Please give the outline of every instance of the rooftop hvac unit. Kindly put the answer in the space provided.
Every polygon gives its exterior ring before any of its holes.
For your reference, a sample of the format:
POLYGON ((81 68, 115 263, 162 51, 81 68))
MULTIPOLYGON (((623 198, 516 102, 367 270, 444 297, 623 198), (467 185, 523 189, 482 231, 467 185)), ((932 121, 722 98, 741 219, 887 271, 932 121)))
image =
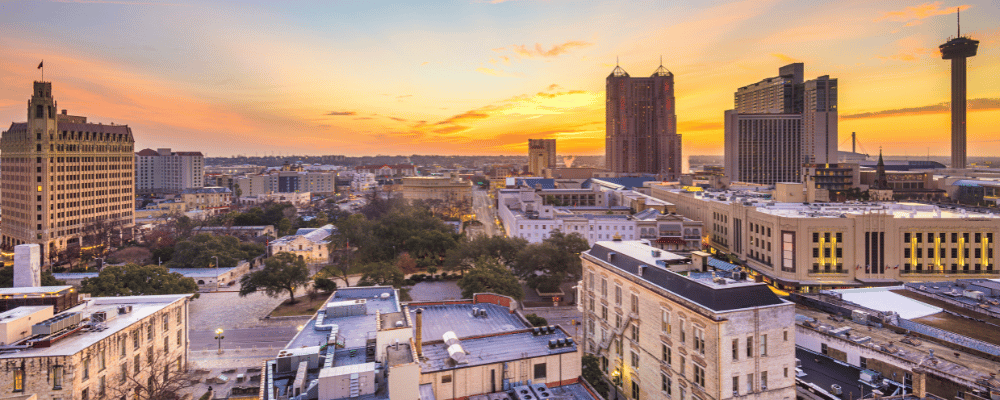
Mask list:
POLYGON ((380 298, 384 300, 388 299, 391 295, 387 292, 386 293, 382 293, 380 296, 380 298))
POLYGON ((472 315, 474 318, 479 316, 479 311, 481 310, 477 307, 473 307, 472 311, 472 315))
POLYGON ((554 397, 553 396, 550 391, 548 387, 544 384, 538 383, 540 384, 535 384, 531 386, 532 389, 539 400, 548 400, 554 397))
POLYGON ((528 386, 516 386, 514 389, 514 394, 518 400, 537 400, 532 389, 528 386))
POLYGON ((60 331, 71 326, 78 325, 82 318, 79 312, 71 312, 69 313, 62 313, 40 322, 32 326, 32 335, 50 335, 60 331))
POLYGON ((574 344, 574 340, 571 338, 566 338, 566 344, 564 344, 568 347, 572 347, 574 344))
POLYGON ((124 305, 118 307, 118 314, 126 314, 131 313, 133 308, 132 305, 124 305))
POLYGON ((467 355, 461 345, 456 343, 448 347, 449 356, 458 364, 464 364, 468 363, 466 357, 467 355))
POLYGON ((548 347, 551 349, 557 348, 558 344, 556 339, 552 339, 548 341, 548 347))
POLYGON ((449 346, 455 345, 460 343, 458 339, 456 334, 452 331, 448 331, 444 333, 442 337, 444 342, 449 346))

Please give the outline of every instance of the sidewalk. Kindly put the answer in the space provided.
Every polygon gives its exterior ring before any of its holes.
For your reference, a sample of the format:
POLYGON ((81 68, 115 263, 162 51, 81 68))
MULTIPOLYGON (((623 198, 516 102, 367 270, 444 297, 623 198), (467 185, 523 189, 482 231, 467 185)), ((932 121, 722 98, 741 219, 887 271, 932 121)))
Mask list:
POLYGON ((274 358, 281 349, 278 347, 263 347, 265 348, 237 349, 224 349, 223 354, 218 354, 216 350, 198 350, 189 352, 189 362, 193 368, 210 370, 236 368, 259 367, 265 361, 274 358))

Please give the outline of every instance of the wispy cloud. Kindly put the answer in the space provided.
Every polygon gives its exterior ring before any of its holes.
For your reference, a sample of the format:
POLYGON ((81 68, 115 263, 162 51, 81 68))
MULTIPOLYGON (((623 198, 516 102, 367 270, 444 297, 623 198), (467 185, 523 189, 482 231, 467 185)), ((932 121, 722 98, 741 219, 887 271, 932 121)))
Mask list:
POLYGON ((779 53, 772 53, 771 55, 776 58, 783 62, 788 63, 802 62, 800 60, 792 57, 785 54, 779 53))
POLYGON ((906 22, 906 26, 912 26, 921 24, 924 19, 936 16, 951 14, 956 12, 956 10, 965 10, 972 7, 969 5, 962 5, 955 7, 951 7, 941 8, 942 1, 936 1, 914 6, 906 7, 901 10, 885 12, 878 18, 874 22, 886 21, 901 22, 906 22))
POLYGON ((185 6, 188 4, 176 3, 171 3, 152 1, 139 1, 117 0, 48 0, 52 2, 80 4, 96 4, 119 5, 155 5, 178 6, 185 6))
POLYGON ((512 45, 511 50, 516 54, 524 58, 543 57, 556 57, 566 53, 575 48, 587 47, 593 45, 593 43, 582 41, 569 41, 551 46, 547 51, 540 43, 536 43, 533 47, 528 47, 528 45, 512 45))
MULTIPOLYGON (((842 119, 854 119, 877 118, 919 115, 948 113, 950 110, 950 102, 944 102, 936 104, 906 108, 892 109, 852 114, 844 115, 839 116, 842 119)), ((992 110, 1000 110, 1000 98, 978 98, 968 100, 967 106, 969 110, 977 111, 992 110)))
POLYGON ((324 115, 329 116, 353 116, 357 114, 355 111, 333 111, 326 114, 324 115))

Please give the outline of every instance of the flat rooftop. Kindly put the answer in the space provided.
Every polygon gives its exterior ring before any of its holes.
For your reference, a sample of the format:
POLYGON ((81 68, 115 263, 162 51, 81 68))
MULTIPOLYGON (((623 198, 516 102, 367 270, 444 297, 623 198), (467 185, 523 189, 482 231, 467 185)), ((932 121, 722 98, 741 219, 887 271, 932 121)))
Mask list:
POLYGON ((487 335, 531 328, 506 307, 488 303, 470 304, 422 305, 418 303, 411 303, 408 305, 412 320, 416 320, 415 311, 419 308, 423 309, 421 334, 423 343, 438 341, 442 340, 443 334, 452 330, 460 339, 464 337, 487 335), (472 317, 473 308, 486 309, 486 317, 472 317))
MULTIPOLYGON (((323 324, 334 324, 338 325, 340 335, 345 338, 345 349, 364 347, 369 335, 374 335, 376 328, 376 310, 384 315, 402 312, 395 291, 392 287, 377 286, 375 287, 355 287, 339 289, 324 303, 361 299, 366 299, 366 314, 362 315, 325 319, 323 324), (381 298, 384 293, 390 294, 387 298, 381 298)), ((326 343, 331 331, 320 331, 315 329, 317 319, 315 314, 304 326, 302 330, 286 345, 285 349, 313 346, 326 343)), ((324 312, 322 308, 317 314, 324 312)))
POLYGON ((150 296, 98 297, 64 311, 65 312, 79 312, 85 317, 89 317, 92 312, 105 311, 110 307, 122 305, 132 305, 132 311, 127 314, 119 315, 105 323, 107 329, 100 331, 79 331, 53 343, 51 347, 43 348, 32 348, 4 353, 0 353, 0 359, 61 356, 69 356, 77 353, 108 337, 112 336, 136 323, 177 302, 185 301, 188 295, 158 295, 150 296))
POLYGON ((68 290, 73 290, 72 286, 67 285, 63 286, 51 286, 29 287, 20 287, 0 288, 0 296, 25 295, 41 295, 45 294, 50 295, 59 293, 68 290))
POLYGON ((460 339, 460 344, 467 354, 465 364, 456 364, 450 357, 447 344, 441 341, 424 345, 422 349, 425 359, 421 364, 421 373, 424 374, 447 370, 511 361, 556 354, 577 352, 577 346, 575 342, 572 346, 558 347, 550 349, 548 345, 550 339, 565 339, 572 336, 558 329, 552 334, 535 336, 531 331, 510 333, 471 339, 460 339))
POLYGON ((388 367, 411 363, 414 361, 413 354, 413 350, 408 343, 400 343, 397 347, 391 344, 386 351, 388 367))
MULTIPOLYGON (((847 215, 882 214, 890 215, 896 218, 927 219, 953 218, 958 219, 976 218, 995 219, 1000 218, 1000 214, 969 211, 963 208, 945 208, 934 205, 909 202, 894 202, 872 203, 862 202, 840 203, 812 203, 808 204, 779 202, 772 200, 770 195, 762 192, 726 190, 728 191, 694 192, 693 198, 700 200, 725 204, 740 203, 756 206, 757 211, 774 215, 793 218, 840 218, 847 215)), ((685 189, 662 189, 668 192, 687 194, 685 189)))
MULTIPOLYGON (((652 251, 657 249, 637 241, 617 241, 605 242, 596 242, 591 249, 583 253, 584 257, 591 261, 620 271, 624 274, 632 275, 679 297, 686 299, 714 312, 733 311, 748 308, 782 305, 789 303, 779 298, 766 284, 749 281, 729 282, 718 284, 706 279, 693 279, 668 270, 655 261, 652 251), (639 267, 644 268, 639 276, 639 267)), ((670 253, 661 251, 661 255, 670 253)))

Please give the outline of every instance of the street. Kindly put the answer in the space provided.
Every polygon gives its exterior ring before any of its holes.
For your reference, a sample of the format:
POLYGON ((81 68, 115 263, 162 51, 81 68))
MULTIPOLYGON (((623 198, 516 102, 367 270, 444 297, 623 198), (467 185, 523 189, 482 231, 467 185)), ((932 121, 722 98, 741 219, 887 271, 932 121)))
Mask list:
POLYGON ((483 224, 486 236, 494 236, 500 234, 504 234, 498 228, 495 210, 491 199, 487 190, 475 189, 473 192, 473 197, 472 210, 475 214, 478 220, 483 224))
MULTIPOLYGON (((272 347, 283 348, 296 333, 298 329, 294 326, 271 326, 267 325, 262 327, 228 329, 224 329, 222 344, 222 349, 249 349, 255 347, 272 347)), ((189 335, 191 351, 204 350, 213 350, 218 348, 218 343, 215 338, 215 330, 195 330, 191 329, 189 335)), ((302 323, 307 322, 304 317, 302 323)))

